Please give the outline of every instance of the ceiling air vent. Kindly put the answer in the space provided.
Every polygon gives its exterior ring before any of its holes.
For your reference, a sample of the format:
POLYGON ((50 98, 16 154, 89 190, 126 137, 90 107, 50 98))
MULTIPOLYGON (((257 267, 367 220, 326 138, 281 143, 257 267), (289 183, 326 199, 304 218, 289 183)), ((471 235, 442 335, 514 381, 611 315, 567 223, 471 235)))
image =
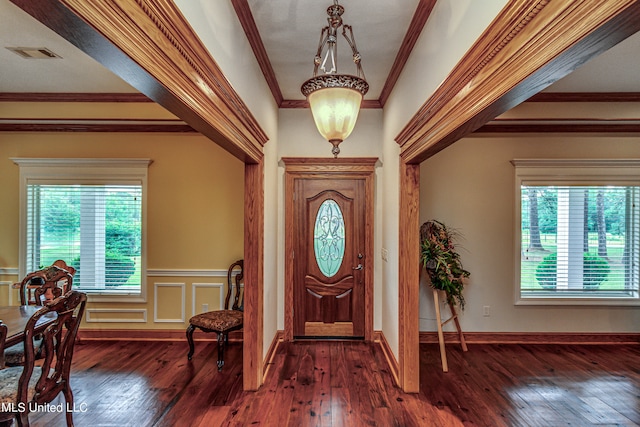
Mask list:
POLYGON ((47 48, 21 47, 8 47, 6 48, 24 58, 31 59, 43 59, 62 58, 47 48))

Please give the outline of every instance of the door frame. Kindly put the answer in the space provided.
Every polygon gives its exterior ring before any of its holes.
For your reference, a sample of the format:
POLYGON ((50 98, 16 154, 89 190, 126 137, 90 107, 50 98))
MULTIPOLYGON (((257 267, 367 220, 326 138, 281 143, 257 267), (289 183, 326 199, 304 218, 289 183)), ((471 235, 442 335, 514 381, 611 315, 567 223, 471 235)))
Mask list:
POLYGON ((374 237, 374 186, 375 168, 378 158, 301 158, 283 157, 282 161, 285 165, 285 248, 284 321, 285 325, 284 336, 285 341, 293 341, 293 292, 294 270, 293 266, 294 234, 294 202, 293 198, 295 181, 299 179, 363 179, 365 184, 365 249, 364 294, 364 339, 368 342, 373 341, 373 307, 374 237))

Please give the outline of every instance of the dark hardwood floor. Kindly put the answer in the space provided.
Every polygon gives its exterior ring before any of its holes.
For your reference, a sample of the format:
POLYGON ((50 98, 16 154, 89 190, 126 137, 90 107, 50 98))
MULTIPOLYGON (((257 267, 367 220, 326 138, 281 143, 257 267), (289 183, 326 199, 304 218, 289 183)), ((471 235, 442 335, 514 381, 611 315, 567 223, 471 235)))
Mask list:
MULTIPOLYGON (((463 354, 457 345, 448 345, 449 373, 442 373, 437 345, 421 345, 421 393, 405 394, 394 386, 380 350, 375 346, 357 342, 284 343, 279 348, 264 386, 258 392, 242 392, 241 344, 232 342, 226 355, 227 362, 221 374, 217 370, 214 344, 198 342, 192 363, 187 361, 187 342, 114 342, 84 341, 76 346, 72 371, 72 386, 75 396, 75 426, 228 426, 515 426, 640 426, 640 345, 469 345, 469 352, 463 354)), ((30 415, 33 426, 64 426, 64 414, 51 409, 30 415)))

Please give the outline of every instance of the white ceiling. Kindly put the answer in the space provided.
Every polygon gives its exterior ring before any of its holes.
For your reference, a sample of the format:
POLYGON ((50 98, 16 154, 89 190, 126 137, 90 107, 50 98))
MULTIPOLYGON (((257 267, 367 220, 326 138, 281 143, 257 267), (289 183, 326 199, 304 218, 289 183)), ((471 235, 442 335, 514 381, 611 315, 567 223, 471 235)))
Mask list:
MULTIPOLYGON (((7 0, 0 0, 0 92, 124 93, 137 91, 91 58, 7 0), (4 47, 46 47, 62 57, 55 59, 24 59, 4 47)), ((326 9, 332 0, 248 0, 279 85, 285 99, 302 99, 299 86, 311 76, 321 28, 326 24, 326 9)), ((341 4, 345 7, 344 22, 353 26, 355 39, 362 56, 363 69, 371 88, 367 99, 376 99, 379 95, 419 0, 395 0, 392 8, 387 0, 342 0, 341 4)), ((640 32, 596 58, 548 88, 546 92, 636 92, 640 90, 640 32)), ((354 73, 349 54, 339 56, 339 71, 346 73, 354 73)), ((343 40, 338 40, 343 49, 347 47, 343 40)))

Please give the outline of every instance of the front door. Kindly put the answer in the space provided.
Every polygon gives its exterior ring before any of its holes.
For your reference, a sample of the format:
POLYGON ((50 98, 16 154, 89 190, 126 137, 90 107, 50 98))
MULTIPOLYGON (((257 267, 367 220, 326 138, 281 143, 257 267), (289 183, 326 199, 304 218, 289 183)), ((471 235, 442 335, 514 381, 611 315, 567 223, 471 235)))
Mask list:
POLYGON ((365 180, 345 178, 333 179, 308 179, 295 179, 294 188, 294 203, 293 234, 296 238, 293 245, 294 255, 293 263, 294 337, 336 337, 365 338, 365 289, 366 241, 365 180))

